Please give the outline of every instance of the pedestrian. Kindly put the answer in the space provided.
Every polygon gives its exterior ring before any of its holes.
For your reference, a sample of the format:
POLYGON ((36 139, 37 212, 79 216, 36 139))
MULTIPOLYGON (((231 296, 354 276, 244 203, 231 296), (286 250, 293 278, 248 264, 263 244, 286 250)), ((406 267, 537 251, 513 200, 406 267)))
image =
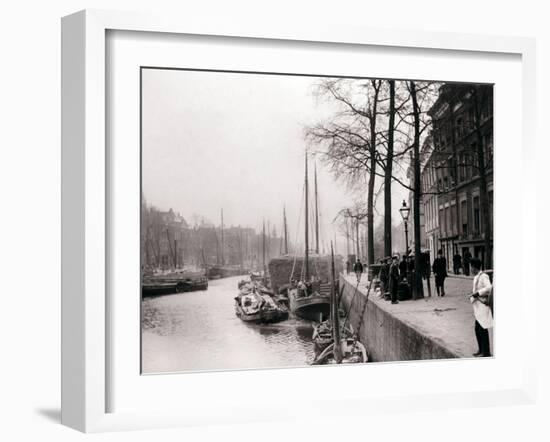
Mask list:
POLYGON ((442 297, 445 296, 444 282, 447 275, 447 264, 446 260, 443 256, 442 250, 440 249, 437 257, 434 261, 432 266, 432 270, 435 276, 435 280, 437 295, 442 297))
POLYGON ((401 262, 399 262, 398 267, 399 269, 400 279, 406 279, 407 275, 407 255, 403 255, 402 258, 401 262))
POLYGON ((430 271, 430 257, 429 252, 422 252, 421 254, 420 265, 420 269, 423 280, 424 279, 427 281, 428 295, 430 298, 431 296, 430 271))
POLYGON ((470 275, 470 263, 472 256, 468 249, 464 252, 463 262, 464 266, 464 273, 467 277, 468 276, 470 275))
POLYGON ((398 302, 397 298, 399 279, 400 281, 399 263, 399 259, 397 255, 392 256, 392 263, 389 269, 389 287, 391 294, 391 304, 397 304, 398 302))
POLYGON ((386 258, 380 260, 380 269, 379 276, 381 293, 381 297, 384 297, 385 294, 388 286, 388 271, 387 262, 386 258))
POLYGON ((475 357, 491 357, 490 346, 489 333, 488 329, 493 326, 493 318, 490 305, 491 303, 490 298, 492 294, 492 287, 489 276, 481 270, 481 261, 477 258, 472 258, 470 262, 471 268, 474 275, 473 286, 473 291, 469 295, 469 299, 472 304, 475 318, 475 324, 474 328, 478 347, 478 351, 472 355, 475 357))
POLYGON ((349 260, 347 260, 346 263, 346 274, 350 275, 349 274, 351 271, 351 264, 349 260))
POLYGON ((408 255, 407 270, 407 282, 409 286, 409 289, 413 290, 412 289, 412 284, 413 278, 415 274, 415 258, 413 254, 408 255))
POLYGON ((454 254, 453 259, 453 270, 454 274, 460 274, 460 270, 462 266, 462 259, 461 255, 457 253, 454 254))
POLYGON ((360 282, 363 271, 363 266, 359 258, 358 258, 353 267, 353 271, 355 272, 357 280, 357 285, 360 282))

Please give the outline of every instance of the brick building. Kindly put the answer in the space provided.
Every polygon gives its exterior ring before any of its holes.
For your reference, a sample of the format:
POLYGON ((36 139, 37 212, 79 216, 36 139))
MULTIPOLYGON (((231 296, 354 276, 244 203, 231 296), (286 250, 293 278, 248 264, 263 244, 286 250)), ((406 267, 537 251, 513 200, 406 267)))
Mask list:
POLYGON ((423 182, 426 193, 423 203, 430 222, 426 224, 427 237, 438 243, 438 249, 442 249, 450 268, 455 252, 463 256, 467 250, 474 256, 478 257, 485 263, 492 263, 493 187, 493 89, 491 85, 445 84, 440 89, 440 96, 428 112, 432 119, 433 151, 427 164, 423 171, 423 182), (430 190, 437 195, 426 197, 430 190), (488 256, 487 243, 492 255, 488 256))
POLYGON ((423 208, 423 216, 424 238, 423 248, 429 251, 431 260, 435 259, 439 246, 439 223, 438 200, 437 177, 435 163, 436 157, 434 154, 433 139, 431 134, 424 143, 421 152, 421 156, 424 161, 421 169, 422 191, 422 197, 421 204, 423 208))

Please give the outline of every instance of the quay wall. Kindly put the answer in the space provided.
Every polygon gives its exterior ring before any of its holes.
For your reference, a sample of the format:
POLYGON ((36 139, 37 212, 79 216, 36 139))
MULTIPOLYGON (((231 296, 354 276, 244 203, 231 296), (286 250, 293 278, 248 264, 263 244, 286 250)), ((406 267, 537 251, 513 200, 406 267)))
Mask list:
POLYGON ((349 309, 349 320, 354 330, 358 329, 363 311, 363 320, 359 334, 359 339, 366 347, 370 361, 379 362, 429 359, 444 359, 460 357, 445 346, 419 331, 384 308, 387 301, 376 299, 372 288, 368 301, 368 305, 365 309, 366 291, 362 286, 354 297, 356 286, 341 276, 340 283, 343 289, 341 302, 347 313, 349 309))

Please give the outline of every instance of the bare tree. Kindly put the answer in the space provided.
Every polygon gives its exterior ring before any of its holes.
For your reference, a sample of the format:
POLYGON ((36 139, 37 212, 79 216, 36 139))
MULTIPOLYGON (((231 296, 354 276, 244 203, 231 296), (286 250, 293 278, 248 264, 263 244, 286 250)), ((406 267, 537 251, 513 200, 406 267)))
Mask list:
POLYGON ((384 255, 389 257, 392 253, 392 209, 391 194, 394 148, 395 109, 395 80, 389 80, 389 108, 388 112, 389 116, 388 121, 388 137, 384 175, 384 255))
POLYGON ((318 85, 317 94, 325 97, 339 104, 339 110, 330 121, 318 124, 307 129, 306 136, 314 144, 326 146, 326 150, 321 151, 322 158, 329 166, 337 178, 342 178, 352 187, 362 182, 367 177, 367 207, 366 211, 367 223, 368 248, 367 255, 368 263, 374 263, 374 198, 378 159, 378 137, 377 126, 378 120, 383 113, 380 104, 382 100, 381 94, 383 81, 374 79, 363 81, 326 78, 318 85))
POLYGON ((420 172, 420 115, 421 111, 418 102, 416 83, 415 81, 409 81, 409 88, 412 104, 414 132, 413 151, 414 188, 413 197, 413 214, 414 218, 413 222, 414 234, 414 269, 415 269, 413 281, 413 299, 423 298, 423 288, 420 267, 421 263, 420 259, 421 247, 420 214, 420 202, 422 187, 421 189, 420 172))

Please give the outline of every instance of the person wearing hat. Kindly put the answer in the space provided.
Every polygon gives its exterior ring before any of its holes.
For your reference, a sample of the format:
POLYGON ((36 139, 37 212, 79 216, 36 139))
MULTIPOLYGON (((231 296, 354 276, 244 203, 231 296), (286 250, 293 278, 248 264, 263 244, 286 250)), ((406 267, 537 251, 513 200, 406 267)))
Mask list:
POLYGON ((389 270, 387 265, 386 258, 380 260, 380 269, 379 276, 381 293, 381 297, 385 297, 384 296, 388 287, 388 270, 389 270))
POLYGON ((407 256, 406 254, 402 256, 402 258, 401 262, 398 262, 398 267, 400 274, 400 279, 406 279, 407 275, 407 270, 408 264, 407 260, 407 256))
POLYGON ((398 304, 397 296, 398 286, 400 278, 399 265, 399 259, 397 255, 392 256, 392 263, 389 269, 389 286, 391 294, 391 304, 398 304))
POLYGON ((481 270, 481 261, 477 257, 473 257, 470 262, 471 268, 474 275, 473 285, 473 289, 472 293, 468 295, 473 308, 475 319, 475 324, 474 329, 478 346, 478 351, 472 355, 475 357, 491 357, 490 346, 489 333, 488 329, 493 326, 493 318, 490 305, 490 296, 492 292, 492 285, 489 276, 481 270))
POLYGON ((434 261, 432 267, 433 272, 435 276, 436 291, 438 296, 445 296, 445 292, 444 283, 445 279, 447 276, 447 263, 445 257, 443 257, 443 253, 441 249, 439 249, 437 258, 434 261))
POLYGON ((466 249, 465 253, 464 251, 463 263, 464 271, 464 275, 469 276, 470 274, 470 263, 472 256, 468 249, 466 249))
POLYGON ((359 284, 364 268, 363 270, 363 266, 359 258, 358 258, 353 267, 353 271, 355 272, 357 280, 358 285, 359 284))
POLYGON ((453 259, 453 270, 454 274, 460 274, 460 270, 462 267, 462 258, 458 251, 454 254, 453 259))

